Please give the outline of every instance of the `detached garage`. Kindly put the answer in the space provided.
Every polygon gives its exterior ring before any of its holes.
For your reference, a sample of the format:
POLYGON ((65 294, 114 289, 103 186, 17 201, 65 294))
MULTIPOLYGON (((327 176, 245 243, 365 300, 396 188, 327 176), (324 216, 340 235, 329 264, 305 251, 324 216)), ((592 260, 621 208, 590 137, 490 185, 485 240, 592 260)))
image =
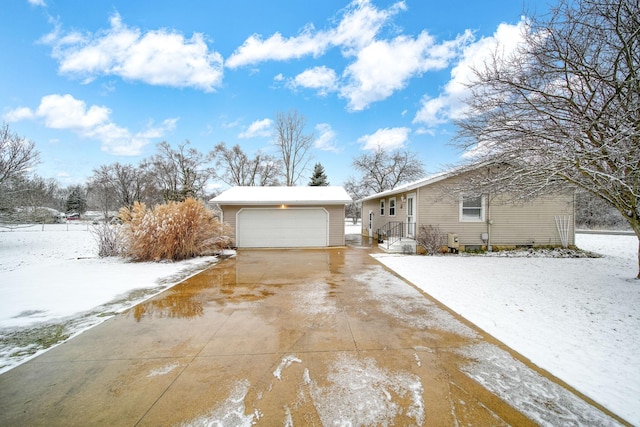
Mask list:
POLYGON ((222 212, 222 221, 228 224, 235 233, 233 237, 235 244, 238 248, 255 248, 316 247, 341 246, 345 244, 344 229, 344 207, 352 200, 343 188, 334 186, 319 187, 234 187, 213 198, 211 202, 217 204, 222 212))

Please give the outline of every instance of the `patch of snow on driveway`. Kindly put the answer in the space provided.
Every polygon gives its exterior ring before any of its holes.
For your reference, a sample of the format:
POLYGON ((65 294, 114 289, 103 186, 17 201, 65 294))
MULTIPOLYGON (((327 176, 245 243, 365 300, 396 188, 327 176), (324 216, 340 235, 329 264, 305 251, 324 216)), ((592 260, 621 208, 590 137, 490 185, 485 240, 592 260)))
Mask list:
POLYGON ((305 373, 305 383, 310 389, 310 393, 323 425, 352 426, 391 425, 395 417, 404 409, 393 400, 395 396, 410 398, 412 403, 407 409, 405 415, 414 419, 417 425, 423 425, 425 418, 425 405, 422 397, 423 387, 419 377, 408 372, 390 372, 377 366, 375 360, 370 358, 358 359, 349 354, 340 354, 332 364, 326 380, 332 384, 325 387, 318 386, 311 378, 307 370, 305 373))

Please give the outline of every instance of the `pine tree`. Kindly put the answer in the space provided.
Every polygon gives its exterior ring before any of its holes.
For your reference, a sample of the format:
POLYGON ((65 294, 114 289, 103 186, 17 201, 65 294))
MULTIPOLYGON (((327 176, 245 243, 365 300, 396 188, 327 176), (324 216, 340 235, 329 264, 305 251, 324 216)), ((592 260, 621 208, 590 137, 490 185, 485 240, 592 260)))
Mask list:
POLYGON ((308 185, 311 186, 329 186, 329 182, 327 181, 327 177, 325 173, 324 168, 320 163, 315 163, 314 170, 308 185))
POLYGON ((87 202, 85 192, 81 186, 74 186, 68 196, 65 203, 65 209, 67 213, 76 213, 83 214, 86 210, 87 206, 87 202))

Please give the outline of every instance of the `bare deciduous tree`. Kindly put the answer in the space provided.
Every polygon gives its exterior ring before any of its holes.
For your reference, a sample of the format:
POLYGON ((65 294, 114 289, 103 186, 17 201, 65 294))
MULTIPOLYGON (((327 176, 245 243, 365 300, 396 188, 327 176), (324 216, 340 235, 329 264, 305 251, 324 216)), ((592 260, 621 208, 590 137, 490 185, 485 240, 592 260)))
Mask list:
POLYGON ((582 190, 575 193, 575 216, 576 228, 615 230, 629 230, 629 223, 623 218, 619 211, 612 206, 601 199, 588 192, 582 190))
POLYGON ((354 177, 349 177, 343 184, 343 186, 352 199, 352 202, 346 206, 345 211, 345 215, 352 219, 353 224, 356 224, 361 214, 361 204, 357 201, 369 195, 369 192, 363 188, 360 181, 354 177))
POLYGON ((157 183, 161 186, 164 201, 182 201, 188 198, 200 198, 205 197, 206 186, 208 182, 214 175, 214 170, 207 165, 211 159, 195 149, 187 147, 191 144, 187 141, 178 146, 175 150, 166 142, 162 142, 158 146, 159 153, 143 163, 142 167, 151 173, 157 183))
POLYGON ((0 129, 0 186, 7 180, 15 177, 19 177, 28 172, 30 168, 36 165, 39 161, 39 154, 35 149, 35 143, 20 136, 16 133, 10 131, 8 124, 4 123, 0 129))
POLYGON ((89 190, 97 199, 104 212, 107 219, 109 210, 116 210, 123 207, 132 207, 135 202, 143 202, 151 205, 161 201, 157 196, 159 192, 148 170, 138 167, 130 165, 123 165, 118 163, 107 165, 103 165, 93 170, 93 174, 90 178, 89 183, 89 190))
POLYGON ((259 152, 251 159, 237 144, 231 148, 227 148, 225 144, 221 141, 213 150, 212 155, 216 160, 216 167, 223 171, 217 173, 218 178, 227 184, 233 186, 269 186, 278 185, 278 177, 280 173, 280 162, 272 156, 266 155, 259 152))
POLYGON ((560 182, 565 182, 592 193, 617 209, 639 237, 639 268, 640 264, 640 72, 640 3, 636 0, 561 0, 548 17, 532 19, 525 35, 525 40, 513 55, 504 56, 498 50, 485 67, 477 69, 472 83, 468 115, 458 122, 459 130, 457 142, 460 148, 474 154, 476 160, 496 162, 506 165, 486 182, 503 191, 519 191, 525 198, 544 192, 560 182))
POLYGON ((285 185, 290 186, 294 186, 300 179, 309 161, 309 151, 312 145, 314 137, 313 133, 309 134, 304 134, 304 129, 306 125, 306 118, 295 110, 284 113, 278 113, 276 116, 274 134, 274 143, 278 147, 282 162, 285 185))
POLYGON ((21 223, 22 222, 49 222, 57 220, 52 211, 58 208, 56 201, 56 195, 59 190, 57 182, 53 179, 45 179, 36 175, 32 176, 24 174, 20 176, 15 176, 5 181, 0 187, 0 213, 1 217, 9 222, 21 223))
POLYGON ((422 163, 415 154, 408 151, 402 151, 388 152, 379 146, 375 151, 370 154, 365 153, 353 160, 353 166, 357 170, 363 173, 359 183, 360 188, 358 192, 367 195, 393 189, 401 184, 423 178, 425 173, 424 168, 422 163))

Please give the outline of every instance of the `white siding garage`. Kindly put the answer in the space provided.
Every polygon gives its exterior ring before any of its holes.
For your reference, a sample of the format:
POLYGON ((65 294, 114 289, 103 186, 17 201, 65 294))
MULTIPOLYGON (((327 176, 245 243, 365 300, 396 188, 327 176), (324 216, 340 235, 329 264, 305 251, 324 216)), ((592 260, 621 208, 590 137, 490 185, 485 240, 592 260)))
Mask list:
POLYGON ((329 214, 324 208, 245 208, 238 211, 236 221, 236 230, 237 246, 246 248, 257 247, 321 247, 328 246, 329 214))

